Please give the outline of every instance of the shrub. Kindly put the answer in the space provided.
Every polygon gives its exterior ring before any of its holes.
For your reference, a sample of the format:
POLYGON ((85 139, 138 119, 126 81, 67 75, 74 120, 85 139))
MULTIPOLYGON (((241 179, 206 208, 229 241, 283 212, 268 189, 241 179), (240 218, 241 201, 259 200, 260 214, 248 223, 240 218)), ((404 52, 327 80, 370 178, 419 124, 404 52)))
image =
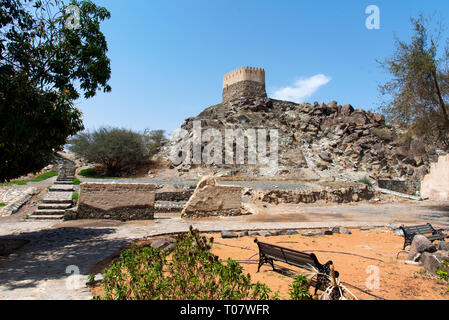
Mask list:
POLYGON ((79 185, 83 182, 77 178, 74 178, 73 181, 73 185, 79 185))
POLYGON ((79 198, 79 194, 77 193, 73 193, 72 198, 72 200, 78 200, 79 198))
POLYGON ((148 131, 142 134, 130 130, 115 128, 102 128, 91 133, 87 131, 76 136, 69 141, 69 150, 79 156, 84 158, 90 162, 101 164, 105 166, 107 171, 106 175, 119 176, 120 172, 126 168, 135 167, 149 161, 150 157, 156 152, 163 141, 163 131, 148 131))
POLYGON ((291 284, 290 285, 289 296, 290 294, 290 300, 310 300, 313 298, 312 297, 309 290, 310 286, 310 282, 308 278, 302 275, 300 275, 295 278, 295 281, 291 284))
POLYGON ((373 187, 373 185, 369 179, 368 177, 364 177, 364 178, 359 180, 359 183, 361 183, 365 184, 370 187, 373 187))
POLYGON ((264 300, 279 298, 277 294, 270 296, 271 291, 266 285, 259 283, 252 284, 250 275, 243 274, 243 266, 229 258, 226 263, 221 262, 218 258, 209 251, 213 243, 213 238, 200 237, 199 232, 191 228, 190 232, 179 236, 172 249, 162 251, 149 247, 139 248, 135 247, 122 252, 120 259, 105 270, 103 283, 105 291, 103 299, 126 300, 241 300, 249 299, 264 300))
MULTIPOLYGON (((449 267, 449 261, 447 260, 443 260, 443 269, 437 270, 437 275, 440 276, 440 279, 449 286, 449 272, 448 273, 449 267)), ((449 287, 448 288, 448 294, 449 292, 449 287)))
POLYGON ((0 203, 0 207, 3 207, 7 205, 4 203, 0 203))

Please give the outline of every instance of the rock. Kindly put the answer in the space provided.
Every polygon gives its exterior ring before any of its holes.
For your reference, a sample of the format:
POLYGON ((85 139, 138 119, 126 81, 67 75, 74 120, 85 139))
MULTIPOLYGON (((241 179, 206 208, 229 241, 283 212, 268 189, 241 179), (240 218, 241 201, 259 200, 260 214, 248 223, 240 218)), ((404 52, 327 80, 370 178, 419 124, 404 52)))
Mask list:
POLYGON ((421 255, 422 253, 427 252, 432 253, 437 251, 436 247, 433 245, 431 241, 424 236, 422 235, 416 235, 413 240, 407 260, 416 261, 415 258, 419 252, 421 255))
POLYGON ((152 242, 151 247, 154 249, 158 249, 163 250, 170 249, 173 247, 174 243, 175 242, 167 239, 157 239, 152 242))
POLYGON ((331 163, 333 162, 330 154, 328 153, 320 153, 319 156, 323 161, 331 163))
POLYGON ((222 231, 221 233, 221 237, 224 239, 237 238, 240 236, 236 233, 231 231, 222 231))
POLYGON ((249 231, 248 234, 250 236, 259 236, 259 232, 257 231, 249 231))
POLYGON ((402 229, 398 228, 394 229, 394 231, 395 235, 400 236, 404 236, 404 233, 402 229))
POLYGON ((346 228, 341 226, 337 226, 337 227, 332 228, 332 232, 335 234, 344 234, 349 235, 353 233, 346 228))
POLYGON ((354 108, 349 104, 343 107, 341 112, 345 115, 349 115, 353 113, 354 112, 354 108))
POLYGON ((301 236, 310 237, 319 236, 323 235, 323 232, 307 232, 300 235, 303 235, 301 236))
POLYGON ((441 260, 435 255, 431 253, 427 252, 424 252, 421 257, 421 261, 425 270, 435 275, 436 275, 436 271, 440 270, 438 269, 443 269, 443 264, 441 260))
POLYGON ((331 230, 326 230, 325 232, 324 230, 324 235, 328 236, 332 236, 333 235, 333 231, 331 230))
POLYGON ((266 230, 261 230, 263 231, 259 231, 259 235, 263 237, 268 237, 272 236, 272 233, 271 232, 266 230))
POLYGON ((239 239, 241 237, 245 237, 249 235, 249 232, 247 231, 242 231, 244 232, 240 232, 238 235, 239 239))
POLYGON ((441 241, 438 244, 438 250, 445 251, 449 251, 449 242, 441 241))

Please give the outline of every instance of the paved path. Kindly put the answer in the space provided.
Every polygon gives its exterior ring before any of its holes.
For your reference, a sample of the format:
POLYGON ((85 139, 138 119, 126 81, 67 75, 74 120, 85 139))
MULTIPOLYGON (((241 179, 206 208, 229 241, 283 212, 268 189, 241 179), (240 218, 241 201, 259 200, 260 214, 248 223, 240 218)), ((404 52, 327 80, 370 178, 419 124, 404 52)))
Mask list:
POLYGON ((449 205, 439 204, 416 203, 412 206, 408 204, 396 205, 372 205, 320 207, 309 207, 289 206, 281 209, 273 207, 259 208, 259 212, 253 216, 186 221, 174 215, 160 218, 153 221, 116 222, 110 221, 71 221, 62 223, 42 221, 25 222, 8 220, 3 223, 0 218, 0 237, 31 240, 31 242, 0 262, 0 299, 53 299, 57 300, 74 299, 92 299, 91 295, 85 284, 89 271, 100 261, 114 253, 130 241, 156 235, 188 231, 190 224, 202 231, 318 228, 337 226, 355 227, 362 226, 385 226, 391 223, 405 222, 410 223, 428 221, 444 227, 449 227, 449 205), (79 276, 73 275, 79 271, 79 276))

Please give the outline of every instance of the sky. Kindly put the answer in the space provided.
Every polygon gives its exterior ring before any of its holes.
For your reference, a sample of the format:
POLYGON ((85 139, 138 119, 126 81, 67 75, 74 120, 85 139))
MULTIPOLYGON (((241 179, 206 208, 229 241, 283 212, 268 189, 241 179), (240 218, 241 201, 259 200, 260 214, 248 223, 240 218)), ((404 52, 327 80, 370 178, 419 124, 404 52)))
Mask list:
POLYGON ((445 0, 371 0, 314 0, 230 0, 226 1, 206 0, 155 1, 151 0, 93 0, 96 4, 106 7, 111 13, 111 19, 103 23, 102 28, 108 42, 112 73, 110 82, 112 93, 99 92, 94 98, 77 100, 76 106, 83 112, 83 120, 87 130, 94 130, 104 126, 127 128, 136 131, 162 129, 170 132, 180 127, 184 120, 197 115, 206 108, 221 102, 223 75, 241 66, 260 67, 266 69, 266 84, 269 97, 299 102, 329 102, 335 100, 341 105, 350 104, 357 108, 376 111, 381 102, 378 86, 388 80, 389 76, 377 63, 394 54, 395 37, 408 41, 412 33, 410 18, 420 14, 441 16, 448 25, 449 1, 445 0), (365 22, 372 17, 373 11, 366 11, 371 4, 379 8, 379 29, 368 29, 365 22))

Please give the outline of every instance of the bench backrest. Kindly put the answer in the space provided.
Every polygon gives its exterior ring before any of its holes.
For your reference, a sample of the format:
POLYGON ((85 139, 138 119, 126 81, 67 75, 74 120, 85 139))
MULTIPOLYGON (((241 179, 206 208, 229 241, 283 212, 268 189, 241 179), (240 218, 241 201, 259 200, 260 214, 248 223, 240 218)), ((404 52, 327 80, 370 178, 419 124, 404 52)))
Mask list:
POLYGON ((312 253, 306 253, 283 247, 275 245, 263 243, 264 242, 257 242, 260 252, 264 254, 267 258, 273 258, 279 261, 283 262, 305 269, 310 270, 314 267, 321 271, 322 265, 318 261, 317 257, 312 253))
POLYGON ((405 233, 409 235, 413 234, 418 235, 432 234, 435 233, 436 230, 433 228, 431 224, 427 224, 425 225, 413 226, 407 227, 405 226, 401 227, 405 233))

